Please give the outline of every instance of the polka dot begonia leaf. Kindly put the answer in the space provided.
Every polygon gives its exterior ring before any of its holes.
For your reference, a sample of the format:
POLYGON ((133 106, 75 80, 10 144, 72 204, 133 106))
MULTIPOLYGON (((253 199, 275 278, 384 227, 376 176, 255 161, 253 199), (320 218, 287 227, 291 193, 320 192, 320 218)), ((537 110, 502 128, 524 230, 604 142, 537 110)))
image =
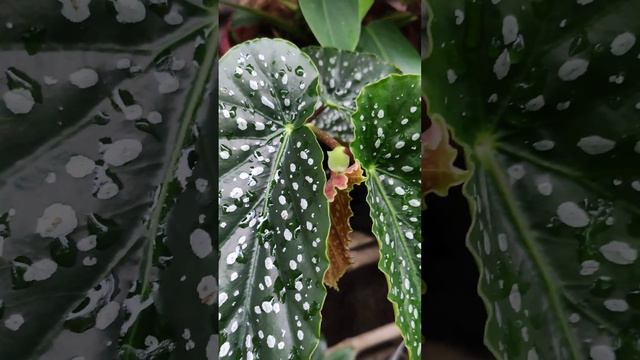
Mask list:
POLYGON ((571 0, 567 1, 451 1, 430 1, 430 53, 423 67, 424 85, 432 118, 444 119, 452 128, 455 139, 464 145, 472 175, 464 190, 471 202, 474 219, 467 245, 477 258, 481 273, 478 287, 489 313, 484 340, 497 359, 592 359, 596 360, 633 359, 640 357, 640 263, 637 258, 640 247, 640 110, 640 49, 638 45, 640 1, 571 0))
POLYGON ((357 99, 357 109, 352 118, 355 131, 355 138, 351 146, 355 159, 359 161, 366 172, 367 198, 373 223, 373 233, 377 237, 381 255, 378 267, 386 274, 389 285, 389 298, 394 306, 397 324, 401 331, 411 359, 419 359, 421 352, 421 292, 422 282, 420 277, 421 257, 421 181, 420 158, 421 154, 420 133, 421 128, 420 109, 420 77, 413 75, 392 75, 365 87, 357 99))
POLYGON ((313 133, 305 124, 319 103, 318 71, 309 57, 292 44, 283 40, 259 39, 243 43, 233 48, 219 61, 220 89, 219 93, 220 159, 219 169, 220 241, 219 285, 220 359, 309 359, 319 342, 321 309, 326 293, 322 280, 327 267, 326 244, 329 228, 328 203, 322 192, 326 181, 323 166, 323 153, 313 133))
POLYGON ((390 74, 400 72, 397 68, 384 62, 375 55, 366 53, 360 53, 330 48, 324 48, 313 46, 304 49, 314 62, 320 73, 321 87, 321 97, 326 108, 314 121, 317 126, 331 134, 331 135, 344 141, 353 141, 353 128, 350 121, 351 115, 355 110, 355 100, 364 86, 380 79, 390 74))

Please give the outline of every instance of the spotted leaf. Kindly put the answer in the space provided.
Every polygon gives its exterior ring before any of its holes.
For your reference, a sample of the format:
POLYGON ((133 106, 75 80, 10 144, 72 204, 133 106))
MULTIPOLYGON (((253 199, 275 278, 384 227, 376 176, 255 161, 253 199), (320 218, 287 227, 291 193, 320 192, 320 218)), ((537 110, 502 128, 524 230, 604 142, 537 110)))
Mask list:
POLYGON ((315 120, 317 126, 343 141, 350 142, 353 138, 353 128, 351 122, 351 115, 355 110, 355 100, 363 87, 368 84, 376 81, 392 73, 400 72, 397 68, 382 61, 376 55, 339 50, 332 48, 324 48, 312 46, 303 50, 310 55, 320 72, 322 100, 326 108, 315 120))
POLYGON ((213 241, 214 205, 215 124, 211 113, 217 80, 214 71, 217 42, 217 9, 212 2, 175 1, 166 6, 139 0, 121 1, 62 0, 45 2, 19 1, 0 8, 2 22, 0 64, 0 230, 0 359, 126 359, 150 357, 206 359, 216 335, 216 308, 209 299, 216 288, 216 260, 213 241))
POLYGON ((449 131, 445 123, 439 118, 435 118, 428 129, 422 135, 422 156, 421 160, 422 182, 422 190, 424 194, 432 192, 440 196, 446 196, 450 187, 460 185, 466 178, 467 172, 456 167, 454 163, 458 154, 457 150, 450 144, 449 131))
POLYGON ((326 293, 322 280, 327 264, 325 245, 329 229, 328 203, 323 193, 325 182, 322 151, 313 133, 304 123, 312 115, 319 100, 318 72, 309 57, 291 43, 283 40, 260 39, 243 43, 233 48, 220 60, 219 69, 220 82, 219 103, 220 148, 219 181, 220 224, 219 237, 221 246, 219 304, 221 336, 220 341, 220 358, 309 359, 319 342, 320 312, 326 293))
POLYGON ((401 331, 412 359, 419 359, 421 351, 421 286, 420 271, 421 245, 420 210, 421 206, 420 155, 420 77, 413 75, 392 75, 365 87, 357 100, 357 110, 353 115, 355 138, 351 146, 355 159, 360 161, 367 177, 365 183, 368 189, 367 201, 371 209, 370 214, 373 221, 373 232, 378 240, 381 255, 378 267, 386 274, 389 285, 389 298, 394 306, 396 322, 401 331))
POLYGON ((640 157, 640 128, 637 119, 640 108, 640 85, 634 80, 640 73, 639 48, 636 42, 640 27, 635 15, 640 11, 638 1, 431 1, 430 54, 424 67, 425 85, 431 116, 444 118, 454 131, 455 139, 465 145, 473 175, 465 188, 475 217, 468 239, 468 247, 476 255, 481 271, 479 290, 490 312, 484 340, 498 359, 632 359, 640 357, 638 322, 640 315, 640 268, 638 260, 640 245, 640 169, 635 165, 640 157))

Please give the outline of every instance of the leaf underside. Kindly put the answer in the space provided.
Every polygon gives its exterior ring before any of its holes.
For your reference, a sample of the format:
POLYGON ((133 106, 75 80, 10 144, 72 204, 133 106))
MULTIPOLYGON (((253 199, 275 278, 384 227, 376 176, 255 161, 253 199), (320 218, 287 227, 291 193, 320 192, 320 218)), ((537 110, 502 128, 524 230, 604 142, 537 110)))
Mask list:
POLYGON ((292 44, 283 40, 258 39, 235 46, 220 61, 219 124, 220 128, 219 235, 221 247, 219 304, 220 320, 220 358, 309 359, 319 342, 320 328, 320 310, 326 294, 322 279, 327 266, 325 251, 329 227, 328 203, 323 194, 325 175, 322 167, 323 153, 312 132, 303 122, 313 113, 318 100, 318 72, 309 57, 292 44))
POLYGON ((454 186, 462 184, 467 177, 467 172, 461 169, 457 168, 454 164, 458 154, 457 150, 450 144, 448 129, 445 123, 439 118, 434 118, 430 126, 422 135, 422 156, 421 161, 422 183, 422 191, 424 195, 432 192, 440 196, 447 196, 449 189, 454 186))
POLYGON ((350 221, 353 214, 351 208, 351 198, 350 193, 354 185, 360 185, 364 180, 362 168, 358 162, 347 169, 345 173, 339 174, 332 172, 327 185, 333 187, 332 180, 339 177, 345 177, 344 181, 336 180, 343 183, 345 187, 341 188, 334 187, 331 191, 334 192, 332 202, 330 198, 330 215, 331 225, 329 235, 327 242, 328 250, 329 267, 324 275, 324 283, 333 288, 338 289, 338 281, 346 272, 352 261, 349 249, 351 228, 350 221))
POLYGON ((405 340, 411 359, 420 359, 421 347, 421 281, 420 277, 421 247, 420 209, 421 205, 420 156, 420 77, 412 75, 391 75, 364 88, 357 100, 357 110, 352 117, 355 130, 355 138, 351 147, 355 159, 361 163, 367 177, 365 182, 368 189, 367 199, 373 224, 372 230, 378 240, 381 256, 378 267, 386 274, 389 285, 388 297, 394 306, 396 322, 405 340))
POLYGON ((380 79, 390 74, 400 72, 397 68, 382 61, 375 55, 340 50, 333 48, 324 48, 312 46, 304 49, 314 62, 320 73, 321 87, 321 96, 326 109, 314 120, 316 125, 333 136, 345 142, 350 142, 353 138, 353 127, 351 123, 351 115, 355 110, 355 100, 363 87, 380 79))
POLYGON ((467 242, 481 269, 480 290, 490 314, 485 333, 486 344, 498 358, 557 359, 635 359, 640 357, 640 267, 637 260, 640 243, 640 169, 635 165, 640 158, 639 83, 633 80, 640 74, 639 48, 636 39, 640 34, 640 25, 634 17, 640 10, 639 1, 503 1, 497 2, 431 1, 430 38, 431 52, 425 64, 425 89, 432 118, 443 117, 454 130, 455 139, 465 145, 474 174, 464 189, 471 202, 475 220, 467 242))
POLYGON ((208 111, 214 98, 206 91, 217 83, 213 74, 216 45, 217 12, 214 6, 205 7, 182 1, 165 8, 133 1, 135 9, 123 9, 109 2, 87 6, 68 1, 48 2, 21 1, 0 9, 4 28, 0 35, 0 69, 5 75, 0 83, 0 254, 0 359, 87 357, 92 359, 137 358, 154 354, 159 358, 212 358, 210 348, 215 342, 215 307, 201 300, 215 290, 215 254, 210 233, 213 228, 213 130, 208 111), (192 236, 201 246, 197 256, 185 238, 192 236), (179 293, 181 309, 172 307, 179 293))
POLYGON ((360 36, 361 26, 359 10, 359 0, 300 0, 299 5, 302 12, 307 23, 321 46, 353 51, 356 47, 360 36))

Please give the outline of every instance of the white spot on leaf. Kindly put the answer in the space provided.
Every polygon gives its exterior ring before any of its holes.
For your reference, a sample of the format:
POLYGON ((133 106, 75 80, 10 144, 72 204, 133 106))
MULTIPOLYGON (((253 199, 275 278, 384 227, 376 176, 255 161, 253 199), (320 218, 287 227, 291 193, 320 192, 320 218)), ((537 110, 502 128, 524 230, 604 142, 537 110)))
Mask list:
POLYGON ((35 103, 35 101, 30 91, 26 89, 15 89, 7 92, 3 95, 3 99, 6 107, 14 114, 25 114, 29 113, 32 109, 35 103))
POLYGON ((602 137, 601 136, 593 135, 594 136, 582 137, 576 145, 580 148, 586 153, 590 155, 596 155, 605 153, 611 150, 615 147, 616 142, 602 137))

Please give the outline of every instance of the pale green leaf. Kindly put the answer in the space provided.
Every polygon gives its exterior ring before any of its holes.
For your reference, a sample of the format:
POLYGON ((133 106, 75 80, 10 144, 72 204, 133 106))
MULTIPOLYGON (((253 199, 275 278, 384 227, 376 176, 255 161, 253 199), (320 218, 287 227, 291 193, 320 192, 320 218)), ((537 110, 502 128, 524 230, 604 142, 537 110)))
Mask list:
POLYGON ((359 17, 361 21, 365 16, 373 4, 375 0, 360 0, 358 1, 359 13, 359 17))
POLYGON ((169 6, 131 0, 132 8, 116 6, 114 1, 26 1, 4 2, 0 9, 2 21, 0 63, 0 233, 0 358, 9 360, 34 359, 71 359, 81 355, 87 359, 174 358, 205 358, 216 331, 216 307, 208 301, 216 281, 215 226, 214 167, 215 137, 214 108, 215 68, 217 49, 217 3, 177 1, 169 6), (196 256, 188 240, 193 233, 201 246, 196 256), (190 350, 185 350, 184 328, 189 328, 190 350), (189 279, 179 280, 187 269, 189 279), (178 294, 180 307, 165 306, 175 304, 178 294))

